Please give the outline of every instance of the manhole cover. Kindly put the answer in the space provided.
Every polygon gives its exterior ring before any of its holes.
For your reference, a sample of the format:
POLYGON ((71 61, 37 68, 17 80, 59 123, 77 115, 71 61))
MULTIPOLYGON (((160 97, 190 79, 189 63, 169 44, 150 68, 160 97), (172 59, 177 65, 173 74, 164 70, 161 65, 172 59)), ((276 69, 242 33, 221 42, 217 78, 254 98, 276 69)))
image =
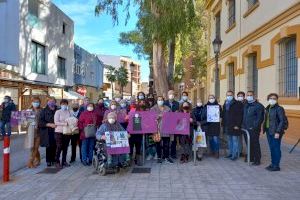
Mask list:
POLYGON ((151 173, 151 168, 133 168, 132 173, 151 173))
POLYGON ((62 169, 54 168, 45 168, 45 169, 37 173, 38 174, 55 174, 61 170, 62 169))

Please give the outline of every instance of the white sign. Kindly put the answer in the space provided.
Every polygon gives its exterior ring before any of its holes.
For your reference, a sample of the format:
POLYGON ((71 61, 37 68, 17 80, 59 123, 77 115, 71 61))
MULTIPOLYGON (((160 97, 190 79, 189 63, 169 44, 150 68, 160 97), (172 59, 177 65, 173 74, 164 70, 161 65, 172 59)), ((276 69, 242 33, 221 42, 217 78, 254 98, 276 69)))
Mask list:
POLYGON ((207 122, 220 122, 220 112, 219 105, 208 105, 207 108, 207 122))
POLYGON ((105 132, 106 142, 106 146, 107 146, 111 148, 128 147, 129 147, 128 136, 128 135, 127 131, 112 131, 110 132, 105 132))

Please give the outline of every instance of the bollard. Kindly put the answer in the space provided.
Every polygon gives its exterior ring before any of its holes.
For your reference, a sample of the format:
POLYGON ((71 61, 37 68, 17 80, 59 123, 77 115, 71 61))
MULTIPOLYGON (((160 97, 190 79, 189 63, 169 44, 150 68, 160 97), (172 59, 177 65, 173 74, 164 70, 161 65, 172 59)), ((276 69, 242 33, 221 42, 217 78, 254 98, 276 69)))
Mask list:
POLYGON ((6 136, 8 135, 4 136, 3 145, 3 182, 8 182, 9 180, 9 165, 10 149, 10 136, 6 136))

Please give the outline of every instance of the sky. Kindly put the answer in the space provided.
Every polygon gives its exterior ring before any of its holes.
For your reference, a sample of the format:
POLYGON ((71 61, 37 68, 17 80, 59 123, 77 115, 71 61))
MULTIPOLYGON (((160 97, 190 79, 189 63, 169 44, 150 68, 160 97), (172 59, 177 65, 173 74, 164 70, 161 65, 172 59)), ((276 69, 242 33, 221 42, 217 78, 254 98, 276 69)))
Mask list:
POLYGON ((99 16, 95 16, 94 11, 97 0, 51 0, 56 5, 74 21, 74 37, 75 43, 82 47, 91 53, 97 54, 116 55, 128 56, 141 63, 141 81, 148 81, 149 72, 149 68, 148 61, 143 59, 138 59, 137 55, 133 51, 133 46, 126 46, 119 44, 119 33, 133 30, 137 21, 136 12, 136 8, 131 5, 130 10, 131 15, 127 25, 125 25, 125 13, 122 8, 120 8, 119 17, 119 24, 114 26, 113 25, 112 20, 110 16, 105 14, 99 16))

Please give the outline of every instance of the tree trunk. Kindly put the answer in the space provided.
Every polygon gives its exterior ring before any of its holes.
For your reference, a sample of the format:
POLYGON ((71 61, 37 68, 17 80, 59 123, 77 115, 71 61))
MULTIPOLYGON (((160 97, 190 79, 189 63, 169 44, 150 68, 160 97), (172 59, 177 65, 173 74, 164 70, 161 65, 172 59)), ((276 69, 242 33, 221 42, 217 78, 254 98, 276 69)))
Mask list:
POLYGON ((123 86, 120 86, 120 90, 122 99, 123 99, 123 86))
POLYGON ((167 71, 167 75, 169 87, 169 89, 174 89, 174 85, 173 76, 174 72, 175 56, 176 41, 175 36, 171 41, 170 39, 169 46, 169 59, 167 71))
POLYGON ((159 42, 154 42, 153 45, 153 76, 156 91, 157 95, 161 95, 165 97, 167 96, 168 88, 168 83, 167 78, 165 65, 164 50, 163 44, 159 42))
POLYGON ((112 92, 112 100, 114 97, 114 93, 113 82, 111 82, 112 92))

